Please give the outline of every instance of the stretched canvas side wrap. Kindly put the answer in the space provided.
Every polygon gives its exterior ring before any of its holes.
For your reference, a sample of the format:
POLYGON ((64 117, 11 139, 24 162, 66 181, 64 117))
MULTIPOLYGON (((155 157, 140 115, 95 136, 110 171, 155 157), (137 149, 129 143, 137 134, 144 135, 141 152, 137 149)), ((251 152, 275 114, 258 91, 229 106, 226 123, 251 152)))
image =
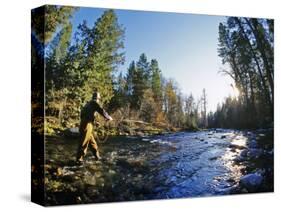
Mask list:
POLYGON ((32 202, 45 206, 147 200, 222 196, 225 195, 274 192, 274 119, 274 20, 265 18, 235 17, 202 15, 179 13, 45 5, 31 10, 31 86, 32 92, 31 164, 31 198, 32 202))

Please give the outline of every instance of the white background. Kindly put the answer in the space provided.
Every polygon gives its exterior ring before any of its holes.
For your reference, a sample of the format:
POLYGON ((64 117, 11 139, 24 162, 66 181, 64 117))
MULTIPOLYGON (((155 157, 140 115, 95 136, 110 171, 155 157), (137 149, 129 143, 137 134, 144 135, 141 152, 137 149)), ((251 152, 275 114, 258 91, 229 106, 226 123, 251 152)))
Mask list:
POLYGON ((52 207, 51 210, 84 211, 145 211, 151 210, 168 211, 221 211, 277 211, 281 201, 280 194, 280 133, 280 66, 280 20, 281 22, 279 0, 233 0, 229 1, 225 0, 117 0, 75 0, 46 1, 40 0, 8 0, 1 1, 0 12, 0 92, 1 96, 0 105, 0 205, 0 211, 15 211, 19 210, 38 211, 46 209, 30 202, 30 86, 30 9, 48 3, 81 6, 104 7, 179 12, 203 14, 263 17, 275 18, 275 192, 267 194, 227 196, 221 197, 202 198, 160 201, 136 202, 123 203, 52 207))

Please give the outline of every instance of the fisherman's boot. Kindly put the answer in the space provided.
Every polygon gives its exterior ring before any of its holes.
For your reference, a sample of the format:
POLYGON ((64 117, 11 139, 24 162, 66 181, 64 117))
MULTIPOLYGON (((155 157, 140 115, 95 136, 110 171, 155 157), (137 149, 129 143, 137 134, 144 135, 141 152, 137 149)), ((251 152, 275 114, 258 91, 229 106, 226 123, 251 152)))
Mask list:
POLYGON ((79 164, 83 164, 84 160, 82 155, 81 157, 77 158, 76 163, 79 164))
POLYGON ((84 161, 85 151, 86 150, 82 148, 84 147, 79 147, 79 149, 77 153, 76 159, 76 163, 78 164, 82 164, 84 161))
POLYGON ((100 154, 98 150, 95 151, 95 156, 97 160, 101 160, 101 158, 100 154))

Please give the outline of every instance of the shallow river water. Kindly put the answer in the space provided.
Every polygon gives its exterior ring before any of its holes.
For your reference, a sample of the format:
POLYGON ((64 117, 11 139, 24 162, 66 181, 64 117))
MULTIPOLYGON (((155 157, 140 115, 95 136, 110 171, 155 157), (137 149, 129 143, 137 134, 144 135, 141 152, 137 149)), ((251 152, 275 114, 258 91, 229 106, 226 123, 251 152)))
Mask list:
POLYGON ((272 139, 265 134, 247 131, 217 129, 197 132, 181 132, 157 136, 137 137, 120 137, 109 138, 107 142, 99 145, 102 160, 96 161, 89 150, 83 165, 75 165, 75 157, 79 138, 71 137, 46 137, 46 156, 45 179, 47 195, 46 200, 48 204, 65 204, 120 201, 154 199, 160 199, 207 196, 241 193, 246 193, 239 188, 239 182, 242 176, 253 171, 261 171, 268 182, 258 191, 271 191, 273 178, 267 179, 268 171, 273 169, 273 154, 267 153, 273 148, 272 139), (252 149, 256 151, 254 157, 248 153, 252 149))

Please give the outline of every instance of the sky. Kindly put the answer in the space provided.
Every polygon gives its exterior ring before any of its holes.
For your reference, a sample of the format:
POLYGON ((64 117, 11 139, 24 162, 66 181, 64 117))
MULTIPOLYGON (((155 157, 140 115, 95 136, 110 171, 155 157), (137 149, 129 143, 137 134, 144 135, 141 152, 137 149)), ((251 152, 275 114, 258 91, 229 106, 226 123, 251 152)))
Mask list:
MULTIPOLYGON (((125 64, 119 67, 120 71, 126 72, 129 65, 133 60, 137 61, 141 53, 145 53, 150 61, 152 59, 157 59, 160 68, 164 77, 173 79, 178 82, 178 85, 184 95, 188 95, 192 93, 196 99, 200 98, 204 87, 206 90, 208 103, 207 108, 208 111, 215 111, 218 103, 223 102, 224 98, 230 95, 235 95, 231 86, 232 80, 227 76, 222 75, 219 71, 225 68, 222 64, 217 52, 218 44, 218 26, 220 22, 226 22, 225 16, 214 16, 176 13, 137 11, 129 10, 115 10, 118 17, 118 22, 125 27, 125 64)), ((77 26, 86 19, 88 26, 93 26, 97 18, 101 16, 105 9, 85 8, 80 8, 74 15, 72 19, 74 32, 77 28, 77 26)))

